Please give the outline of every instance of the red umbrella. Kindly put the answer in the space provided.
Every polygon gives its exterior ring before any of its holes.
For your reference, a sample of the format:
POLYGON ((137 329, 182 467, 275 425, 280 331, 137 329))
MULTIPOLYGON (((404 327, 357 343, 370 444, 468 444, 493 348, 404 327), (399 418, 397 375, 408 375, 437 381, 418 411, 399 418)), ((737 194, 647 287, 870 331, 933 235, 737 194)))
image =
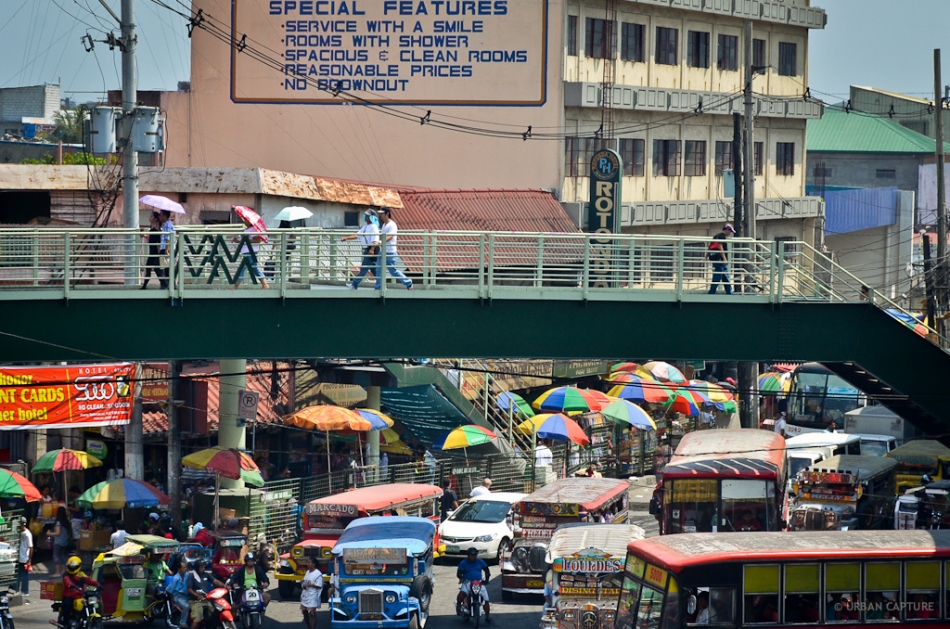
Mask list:
POLYGON ((0 467, 0 497, 7 498, 21 498, 28 502, 34 502, 42 499, 42 495, 31 482, 24 477, 12 471, 0 467))
MULTIPOLYGON (((235 212, 247 226, 263 234, 266 233, 266 226, 262 218, 257 212, 250 208, 245 206, 232 206, 235 212)), ((260 238, 261 242, 268 243, 267 236, 262 235, 260 238)))

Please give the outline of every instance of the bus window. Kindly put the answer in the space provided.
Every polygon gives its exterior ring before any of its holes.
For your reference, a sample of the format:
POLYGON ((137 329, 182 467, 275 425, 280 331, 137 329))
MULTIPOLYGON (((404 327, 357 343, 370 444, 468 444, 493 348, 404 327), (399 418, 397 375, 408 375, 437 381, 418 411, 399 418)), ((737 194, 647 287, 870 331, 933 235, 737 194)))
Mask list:
POLYGON ((819 564, 790 564, 785 566, 785 600, 784 611, 786 623, 804 624, 809 623, 814 624, 820 620, 819 607, 819 564))
POLYGON ((725 531, 765 531, 775 527, 773 507, 775 503, 774 490, 774 484, 766 481, 752 480, 742 480, 722 479, 722 488, 723 524, 725 531))
MULTIPOLYGON (((639 582, 634 579, 629 574, 625 576, 619 601, 615 625, 616 629, 633 629, 635 626, 635 616, 637 608, 641 586, 639 582)), ((628 570, 630 567, 631 561, 635 561, 635 557, 628 560, 628 570)), ((643 565, 641 561, 640 566, 640 572, 638 576, 642 575, 643 565)))
POLYGON ((724 625, 733 626, 735 619, 735 601, 734 590, 731 588, 710 588, 709 625, 724 625))
POLYGON ((642 590, 641 597, 639 603, 636 624, 636 629, 659 629, 660 623, 659 623, 663 605, 664 595, 663 593, 650 587, 644 586, 642 590))
POLYGON ((940 583, 940 564, 936 560, 926 562, 908 562, 905 566, 905 585, 906 589, 904 604, 905 615, 907 619, 932 619, 939 618, 938 602, 939 598, 938 594, 940 583))
POLYGON ((679 629, 681 626, 681 608, 678 584, 675 578, 671 575, 669 581, 669 585, 666 606, 663 611, 662 622, 662 629, 679 629))
POLYGON ((827 623, 837 623, 850 622, 859 619, 859 615, 857 603, 859 599, 860 585, 860 563, 835 563, 825 565, 825 585, 826 597, 825 618, 827 623))
POLYGON ((779 565, 745 565, 744 570, 743 593, 743 616, 745 624, 770 624, 778 622, 779 565))
POLYGON ((875 562, 865 564, 866 598, 864 605, 866 620, 873 621, 900 621, 900 616, 897 602, 900 589, 900 562, 875 562))

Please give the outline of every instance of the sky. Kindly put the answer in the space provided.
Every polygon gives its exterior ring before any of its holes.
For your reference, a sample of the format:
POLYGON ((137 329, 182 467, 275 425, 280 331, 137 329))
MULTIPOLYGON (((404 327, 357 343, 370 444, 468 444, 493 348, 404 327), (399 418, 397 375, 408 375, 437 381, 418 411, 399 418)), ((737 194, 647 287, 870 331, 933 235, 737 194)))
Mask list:
MULTIPOLYGON (((950 0, 812 0, 812 4, 827 10, 828 26, 822 30, 811 30, 809 46, 809 82, 813 95, 833 103, 847 97, 849 84, 870 86, 921 96, 933 95, 933 48, 943 48, 943 82, 950 85, 950 37, 945 26, 950 23, 950 0)), ((96 40, 104 40, 106 32, 117 27, 99 0, 0 0, 0 79, 0 87, 61 82, 63 94, 79 102, 97 99, 106 90, 120 88, 120 52, 98 42, 92 52, 85 52, 80 38, 88 33, 96 40)), ((135 0, 139 47, 139 89, 176 89, 178 82, 189 80, 189 43, 184 18, 159 5, 160 2, 184 11, 188 0, 135 0)), ((121 0, 105 0, 118 15, 121 0)))

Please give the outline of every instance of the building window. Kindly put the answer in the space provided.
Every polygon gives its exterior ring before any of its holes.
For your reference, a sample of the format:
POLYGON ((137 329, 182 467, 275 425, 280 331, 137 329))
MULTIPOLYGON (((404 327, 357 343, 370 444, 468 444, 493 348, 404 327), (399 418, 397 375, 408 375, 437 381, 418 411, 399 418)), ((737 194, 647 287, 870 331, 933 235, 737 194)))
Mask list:
POLYGON ((766 41, 763 39, 753 39, 752 56, 752 63, 754 67, 764 68, 767 66, 766 59, 766 41))
POLYGON ((685 152, 684 175, 688 177, 695 176, 705 176, 706 172, 706 141, 687 141, 685 143, 685 152))
POLYGON ((876 178, 881 179, 896 179, 896 169, 876 169, 876 178))
POLYGON ((645 61, 644 50, 644 32, 645 30, 644 25, 626 22, 622 24, 622 38, 621 55, 622 59, 628 61, 641 62, 645 61))
POLYGON ((577 37, 578 17, 573 15, 568 15, 567 32, 567 55, 572 56, 577 56, 578 52, 577 37))
POLYGON ((738 69, 738 37, 729 35, 720 34, 718 37, 718 50, 717 65, 720 70, 732 70, 734 71, 738 69))
POLYGON ((786 142, 779 142, 776 146, 776 174, 780 176, 793 176, 794 172, 795 156, 794 143, 786 142))
POLYGON ((645 141, 642 139, 620 139, 620 152, 623 162, 623 176, 643 176, 645 163, 645 141))
POLYGON ((688 64, 691 67, 704 68, 709 68, 710 49, 710 35, 708 32, 688 31, 688 64))
POLYGON ((653 176, 666 176, 671 177, 680 175, 680 140, 654 140, 653 145, 653 176))
POLYGON ((754 176, 762 176, 764 168, 764 159, 763 155, 764 149, 764 142, 754 142, 753 150, 754 156, 754 176))
POLYGON ((797 76, 797 44, 793 43, 779 42, 779 61, 778 74, 784 76, 797 76))
POLYGON ((344 213, 344 227, 360 227, 360 212, 352 211, 348 211, 344 213))
POLYGON ((724 170, 733 169, 733 157, 732 153, 733 143, 730 141, 717 141, 715 144, 715 174, 720 177, 724 170))
POLYGON ((585 55, 589 58, 612 58, 614 54, 616 42, 616 33, 614 32, 613 23, 605 20, 592 18, 587 18, 586 25, 585 55))
POLYGON ((678 30, 671 28, 657 27, 656 32, 656 63, 667 65, 678 65, 678 30))

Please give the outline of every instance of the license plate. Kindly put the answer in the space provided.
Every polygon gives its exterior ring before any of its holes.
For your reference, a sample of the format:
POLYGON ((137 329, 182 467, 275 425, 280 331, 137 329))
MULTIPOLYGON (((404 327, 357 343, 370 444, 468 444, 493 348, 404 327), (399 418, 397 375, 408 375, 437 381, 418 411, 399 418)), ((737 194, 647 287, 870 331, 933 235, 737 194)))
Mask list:
POLYGON ((126 588, 126 598, 137 598, 141 596, 142 592, 142 588, 126 588))
POLYGON ((446 545, 446 552, 449 553, 458 553, 460 549, 461 548, 457 545, 446 545))
POLYGON ((529 580, 525 583, 527 588, 544 588, 544 580, 529 580))

